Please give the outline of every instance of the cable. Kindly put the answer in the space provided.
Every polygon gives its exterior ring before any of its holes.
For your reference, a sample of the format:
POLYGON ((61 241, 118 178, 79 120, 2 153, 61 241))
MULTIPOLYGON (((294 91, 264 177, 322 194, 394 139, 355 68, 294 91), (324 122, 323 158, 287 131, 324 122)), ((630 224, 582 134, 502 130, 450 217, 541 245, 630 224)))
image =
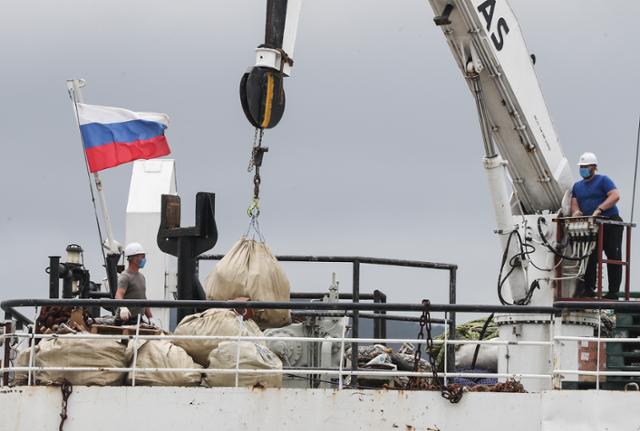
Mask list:
POLYGON ((538 280, 534 280, 527 291, 524 298, 518 300, 511 303, 505 300, 502 294, 502 291, 504 284, 516 268, 522 265, 522 260, 526 259, 528 255, 535 252, 535 248, 530 244, 523 243, 521 236, 518 230, 514 229, 510 234, 504 251, 498 278, 497 290, 499 299, 502 305, 528 305, 532 298, 534 291, 540 287, 538 280), (518 239, 520 246, 520 253, 512 256, 508 263, 511 268, 503 278, 502 275, 507 259, 512 239, 514 236, 518 239), (524 249, 528 246, 531 250, 527 251, 524 249))
POLYGON ((539 234, 542 240, 544 245, 552 252, 557 256, 563 259, 574 261, 582 261, 590 256, 591 252, 580 257, 576 257, 566 256, 557 251, 547 240, 545 236, 542 231, 542 223, 546 223, 545 217, 539 217, 537 221, 537 225, 539 234))
MULTIPOLYGON (((488 317, 483 325, 483 326, 479 335, 479 341, 480 341, 484 338, 487 329, 494 316, 494 313, 491 313, 489 317, 488 317)), ((481 344, 477 344, 475 349, 474 354, 471 365, 471 370, 474 370, 477 360, 478 357, 481 344)))

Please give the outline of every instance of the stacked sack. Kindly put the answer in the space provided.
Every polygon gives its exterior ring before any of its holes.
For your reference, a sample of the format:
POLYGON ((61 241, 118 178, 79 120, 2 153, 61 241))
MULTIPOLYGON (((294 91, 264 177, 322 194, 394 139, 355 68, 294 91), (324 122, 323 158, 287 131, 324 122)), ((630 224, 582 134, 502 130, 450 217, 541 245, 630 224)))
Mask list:
MULTIPOLYGON (((112 368, 127 368, 131 362, 132 350, 119 340, 54 338, 52 339, 43 339, 38 345, 38 351, 35 357, 35 367, 89 367, 112 368)), ((74 385, 96 385, 101 386, 122 385, 126 377, 126 372, 101 371, 52 371, 38 371, 36 375, 38 382, 45 384, 61 384, 66 381, 74 385)))
MULTIPOLYGON (((216 339, 207 340, 197 339, 174 339, 173 343, 182 348, 200 365, 213 369, 224 369, 235 370, 238 356, 240 369, 282 369, 282 362, 259 341, 231 341, 216 339)), ((176 328, 174 335, 196 335, 242 337, 263 336, 262 332, 254 321, 245 319, 234 310, 226 309, 211 309, 202 313, 186 316, 176 328)), ((282 387, 282 374, 260 373, 241 373, 239 377, 239 385, 245 386, 282 387)), ((235 386, 235 373, 206 373, 205 382, 210 386, 235 386)))
MULTIPOLYGON (((192 358, 180 347, 167 340, 148 340, 138 347, 136 362, 136 368, 154 368, 193 369, 192 372, 175 371, 173 372, 155 372, 135 371, 135 384, 146 386, 199 386, 202 378, 202 366, 194 362, 192 358)), ((128 375, 127 379, 127 383, 132 384, 134 375, 132 370, 128 375)))
MULTIPOLYGON (((265 243, 247 239, 243 237, 231 249, 217 264, 207 278, 206 285, 207 300, 231 300, 238 297, 247 297, 254 301, 290 302, 290 285, 287 277, 282 267, 265 243)), ((255 309, 253 317, 255 321, 261 329, 283 327, 291 322, 290 310, 255 309)))

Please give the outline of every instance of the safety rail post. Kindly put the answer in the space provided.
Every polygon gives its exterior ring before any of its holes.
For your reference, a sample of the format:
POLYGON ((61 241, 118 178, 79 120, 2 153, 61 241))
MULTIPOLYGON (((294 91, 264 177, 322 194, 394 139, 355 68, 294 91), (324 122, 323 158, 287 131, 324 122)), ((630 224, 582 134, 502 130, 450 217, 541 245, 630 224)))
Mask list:
POLYGON ((2 382, 2 386, 7 386, 9 383, 9 370, 8 372, 10 361, 11 345, 12 321, 10 315, 7 311, 5 314, 4 335, 3 333, 4 352, 2 364, 3 372, 2 382))
POLYGON ((600 298, 602 297, 602 270, 603 264, 602 259, 603 249, 604 229, 604 225, 598 222, 597 254, 597 297, 600 298))
POLYGON ((597 338, 597 342, 596 373, 596 390, 600 390, 600 363, 601 341, 601 334, 602 314, 601 310, 598 310, 598 319, 597 338))
POLYGON ((139 313, 137 316, 136 332, 134 338, 134 346, 133 359, 132 382, 132 386, 135 387, 136 379, 136 367, 137 363, 138 343, 139 332, 140 330, 141 316, 139 313))
MULTIPOLYGON (((386 326, 387 322, 386 317, 386 311, 382 310, 382 311, 375 310, 374 314, 379 316, 373 317, 373 328, 374 338, 382 339, 386 338, 386 326)), ((376 289, 373 293, 373 299, 374 303, 386 303, 386 295, 380 291, 376 289)))
MULTIPOLYGON (((455 266, 449 269, 449 304, 453 305, 456 304, 457 267, 455 266)), ((455 345, 451 345, 447 347, 447 354, 448 361, 445 361, 445 368, 448 368, 448 372, 455 372, 455 345)), ((456 315, 455 311, 450 311, 450 319, 448 324, 449 330, 449 339, 456 340, 456 315)), ((445 321, 447 321, 446 314, 445 315, 445 321)))
POLYGON ((343 371, 344 351, 346 331, 348 322, 348 318, 344 316, 343 320, 343 324, 341 336, 340 356, 339 365, 339 390, 343 390, 343 371))
POLYGON ((29 365, 28 378, 28 386, 31 386, 33 379, 35 379, 35 376, 32 377, 33 373, 32 368, 34 366, 35 356, 35 347, 36 343, 35 334, 35 325, 30 325, 30 349, 28 367, 29 365))
POLYGON ((630 297, 630 282, 631 260, 631 242, 632 224, 628 224, 626 231, 626 249, 625 258, 626 262, 625 275, 625 301, 629 301, 630 297))
POLYGON ((561 326, 562 316, 557 314, 552 314, 550 324, 550 332, 552 344, 551 343, 552 361, 552 388, 558 390, 562 388, 561 379, 561 375, 557 372, 559 367, 560 350, 561 344, 556 336, 561 335, 561 326), (557 323, 558 319, 560 320, 560 324, 557 323))
POLYGON ((242 335, 243 317, 239 315, 235 318, 239 321, 239 328, 238 335, 236 339, 236 349, 235 372, 235 388, 239 387, 239 377, 240 363, 239 365, 240 359, 240 342, 242 335))
MULTIPOLYGON (((352 269, 353 287, 353 297, 352 301, 355 303, 359 303, 360 277, 360 263, 358 260, 354 260, 352 269)), ((351 342, 351 368, 353 372, 358 370, 358 342, 351 342)), ((353 310, 352 325, 352 338, 357 339, 359 336, 359 310, 353 310)), ((353 388, 357 387, 358 382, 358 378, 356 374, 352 374, 350 383, 353 388)))
MULTIPOLYGON (((444 332, 444 343, 442 347, 444 349, 443 376, 443 382, 445 386, 448 384, 449 360, 449 348, 451 347, 455 349, 455 346, 448 343, 448 337, 450 329, 450 325, 445 325, 444 332)), ((448 318, 448 314, 446 311, 444 314, 445 322, 448 318)), ((433 358, 435 364, 435 358, 433 358)))

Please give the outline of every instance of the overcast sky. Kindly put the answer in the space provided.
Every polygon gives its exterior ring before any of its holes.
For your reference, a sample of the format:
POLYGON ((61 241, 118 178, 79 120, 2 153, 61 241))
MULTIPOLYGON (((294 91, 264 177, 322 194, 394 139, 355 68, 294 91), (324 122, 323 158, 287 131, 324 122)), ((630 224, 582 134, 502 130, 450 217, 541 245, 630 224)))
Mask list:
MULTIPOLYGON (((265 145, 271 147, 264 160, 261 225, 269 243, 276 254, 361 255, 458 263, 459 302, 495 303, 499 253, 490 198, 482 166, 483 145, 472 98, 425 0, 307 0, 303 6, 297 42, 293 77, 286 79, 287 109, 280 126, 265 133, 265 145)), ((86 102, 169 114, 172 122, 167 134, 177 166, 179 192, 183 199, 183 224, 192 223, 195 192, 216 192, 219 241, 213 251, 224 254, 246 229, 251 178, 246 169, 253 131, 243 115, 238 98, 238 82, 244 70, 254 62, 254 48, 263 41, 265 0, 159 2, 155 1, 3 0, 0 18, 0 129, 3 148, 1 237, 2 287, 0 298, 44 297, 48 294, 47 256, 63 254, 68 243, 80 243, 95 280, 103 278, 97 236, 79 138, 64 81, 76 77, 87 79, 86 102)), ((626 220, 630 212, 639 89, 640 63, 638 59, 640 2, 624 0, 511 0, 530 50, 537 55, 537 74, 565 152, 572 164, 583 151, 594 151, 600 159, 601 171, 610 175, 622 191, 621 213, 626 220)), ((438 303, 446 301, 446 276, 422 271, 363 268, 362 291, 384 290, 393 302, 418 301, 425 296, 438 303)), ((131 165, 105 171, 103 176, 117 239, 124 240, 124 216, 131 165)), ((337 271, 345 289, 351 288, 348 267, 286 265, 295 291, 326 289, 332 269, 337 271)))

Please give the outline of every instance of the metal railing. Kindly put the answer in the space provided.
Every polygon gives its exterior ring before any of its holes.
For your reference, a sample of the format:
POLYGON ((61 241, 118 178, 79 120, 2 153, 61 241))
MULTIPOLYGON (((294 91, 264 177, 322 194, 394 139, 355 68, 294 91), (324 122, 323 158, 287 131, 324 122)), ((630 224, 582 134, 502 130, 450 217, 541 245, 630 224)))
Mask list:
MULTIPOLYGON (((412 260, 367 257, 363 256, 326 256, 304 255, 279 255, 275 258, 280 262, 317 263, 337 263, 350 264, 352 268, 352 291, 351 296, 352 302, 357 303, 364 298, 360 290, 360 279, 361 265, 371 265, 426 269, 447 271, 449 276, 448 285, 448 304, 456 304, 457 265, 453 264, 412 260)), ((374 319, 374 336, 386 338, 386 319, 381 318, 387 312, 382 309, 373 312, 381 315, 380 319, 374 319)), ((359 337, 359 310, 353 309, 352 332, 354 339, 359 337)), ((455 339, 456 321, 456 312, 450 312, 448 319, 449 330, 451 337, 455 339)), ((223 254, 205 254, 197 257, 197 261, 204 260, 215 261, 224 258, 223 254)), ((386 303, 386 295, 376 290, 371 298, 376 302, 386 303)), ((351 347, 353 351, 357 351, 357 343, 353 342, 351 347)), ((448 357, 453 359, 456 353, 450 350, 448 357)), ((453 368, 454 362, 445 364, 449 368, 453 368)), ((292 294, 292 299, 297 298, 292 294)))
MULTIPOLYGON (((431 377, 431 372, 392 371, 358 368, 357 351, 351 353, 352 369, 344 369, 345 345, 368 343, 411 343, 419 347, 425 344, 426 340, 347 337, 344 330, 341 337, 291 337, 188 335, 142 335, 138 333, 131 335, 101 335, 81 333, 64 335, 50 334, 21 333, 14 331, 12 317, 16 315, 16 307, 38 307, 54 305, 73 307, 77 306, 86 307, 98 306, 113 307, 121 306, 185 308, 197 306, 207 308, 217 308, 286 309, 311 311, 341 315, 346 319, 349 312, 382 311, 422 312, 426 306, 422 304, 365 303, 324 303, 320 302, 302 303, 223 301, 183 301, 62 299, 58 300, 36 299, 3 301, 0 305, 5 312, 4 357, 0 370, 4 385, 9 384, 9 372, 28 372, 28 384, 34 384, 33 376, 39 372, 54 371, 66 371, 70 372, 93 371, 132 373, 135 386, 135 373, 190 372, 232 374, 236 375, 236 385, 241 374, 323 375, 336 379, 335 385, 340 389, 344 387, 344 378, 350 377, 350 387, 357 387, 356 377, 361 376, 398 377, 431 377), (310 343, 336 342, 340 347, 340 364, 336 369, 285 368, 278 370, 241 369, 238 358, 233 369, 215 368, 195 369, 137 367, 138 341, 159 340, 188 340, 265 341, 288 341, 310 343), (134 343, 134 359, 130 367, 116 368, 92 367, 42 367, 34 366, 36 339, 127 339, 134 343), (30 341, 29 367, 10 367, 11 340, 25 339, 30 341)), ((472 345, 525 346, 547 348, 557 355, 562 348, 562 343, 597 342, 596 370, 588 370, 555 368, 546 373, 501 373, 459 372, 444 366, 441 376, 445 383, 452 378, 538 379, 560 381, 563 375, 586 376, 595 376, 595 388, 600 390, 600 376, 640 377, 640 371, 601 371, 600 352, 602 343, 640 343, 640 338, 601 338, 600 320, 596 335, 591 337, 559 335, 549 330, 550 339, 533 341, 487 340, 464 340, 452 339, 446 324, 443 340, 435 340, 434 345, 444 345, 444 364, 449 362, 449 351, 454 349, 456 345, 472 345)), ((439 312, 444 314, 442 321, 448 321, 449 313, 472 313, 493 312, 509 314, 537 314, 548 317, 551 325, 565 313, 572 310, 598 310, 608 309, 640 313, 640 302, 578 302, 556 302, 553 307, 467 305, 459 304, 430 304, 429 309, 432 313, 439 312)))

